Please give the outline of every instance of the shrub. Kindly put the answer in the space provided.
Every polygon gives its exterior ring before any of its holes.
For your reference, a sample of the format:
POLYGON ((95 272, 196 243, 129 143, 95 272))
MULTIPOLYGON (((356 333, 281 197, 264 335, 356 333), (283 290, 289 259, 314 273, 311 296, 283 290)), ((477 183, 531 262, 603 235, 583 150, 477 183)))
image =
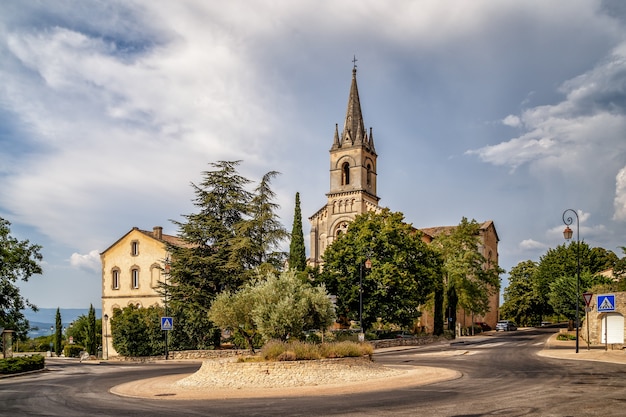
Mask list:
POLYGON ((297 360, 297 357, 295 352, 291 351, 284 351, 276 357, 277 362, 278 361, 293 361, 297 360))
POLYGON ((78 357, 80 356, 80 352, 85 350, 85 347, 81 345, 75 344, 66 344, 64 348, 64 356, 67 357, 78 357))
POLYGON ((566 333, 559 333, 557 336, 557 340, 564 341, 572 340, 576 340, 576 336, 572 334, 566 333))
POLYGON ((43 369, 45 365, 45 358, 41 355, 33 355, 31 356, 17 357, 0 360, 0 374, 12 374, 19 373, 36 370, 43 369))
POLYGON ((343 342, 316 344, 296 341, 294 342, 284 342, 273 340, 264 345, 260 353, 260 358, 269 361, 304 360, 313 360, 327 358, 360 357, 366 355, 371 356, 373 352, 373 348, 371 344, 350 342, 347 341, 343 342))

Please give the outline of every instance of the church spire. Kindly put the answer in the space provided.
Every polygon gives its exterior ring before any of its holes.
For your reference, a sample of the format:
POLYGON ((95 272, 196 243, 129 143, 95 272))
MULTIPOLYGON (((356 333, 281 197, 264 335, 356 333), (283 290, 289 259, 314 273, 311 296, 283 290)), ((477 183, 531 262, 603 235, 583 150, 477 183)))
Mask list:
POLYGON ((363 144, 367 142, 366 137, 366 132, 362 115, 357 83, 356 76, 357 71, 356 58, 353 59, 352 81, 349 96, 344 126, 341 139, 341 144, 342 146, 358 144, 363 144))

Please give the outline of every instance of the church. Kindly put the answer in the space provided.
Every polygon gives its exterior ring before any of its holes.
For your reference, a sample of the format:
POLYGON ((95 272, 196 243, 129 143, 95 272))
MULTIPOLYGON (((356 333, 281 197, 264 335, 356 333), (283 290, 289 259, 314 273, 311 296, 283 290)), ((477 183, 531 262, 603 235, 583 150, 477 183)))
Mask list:
MULTIPOLYGON (((352 71, 352 77, 345 120, 342 131, 335 125, 334 137, 330 151, 330 188, 325 205, 309 218, 311 224, 309 265, 316 267, 323 265, 322 256, 326 248, 333 242, 335 238, 347 229, 348 225, 355 217, 368 211, 382 211, 377 194, 377 157, 372 129, 366 130, 362 114, 357 82, 357 68, 354 64, 352 71)), ((479 248, 487 263, 486 268, 490 265, 498 265, 498 236, 493 221, 489 220, 482 223, 479 235, 481 244, 479 248)), ((480 322, 483 328, 487 326, 494 328, 498 319, 499 301, 499 289, 490 297, 490 311, 483 316, 472 316, 461 310, 457 312, 457 322, 464 328, 480 322)), ((442 234, 449 233, 456 226, 439 226, 420 229, 423 233, 423 240, 428 244, 442 234)), ((424 312, 420 325, 427 330, 432 329, 433 319, 429 312, 424 312)))

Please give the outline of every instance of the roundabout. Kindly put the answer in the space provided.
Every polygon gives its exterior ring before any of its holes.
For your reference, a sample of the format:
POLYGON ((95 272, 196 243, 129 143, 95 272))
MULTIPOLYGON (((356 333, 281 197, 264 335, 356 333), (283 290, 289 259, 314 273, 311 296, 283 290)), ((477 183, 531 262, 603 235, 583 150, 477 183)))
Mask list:
POLYGON ((202 367, 194 374, 164 376, 128 382, 111 388, 110 392, 119 396, 150 399, 179 400, 286 397, 343 395, 425 385, 460 378, 460 372, 443 368, 424 366, 384 366, 366 359, 355 358, 325 360, 282 362, 256 362, 246 363, 218 361, 204 361, 202 367))

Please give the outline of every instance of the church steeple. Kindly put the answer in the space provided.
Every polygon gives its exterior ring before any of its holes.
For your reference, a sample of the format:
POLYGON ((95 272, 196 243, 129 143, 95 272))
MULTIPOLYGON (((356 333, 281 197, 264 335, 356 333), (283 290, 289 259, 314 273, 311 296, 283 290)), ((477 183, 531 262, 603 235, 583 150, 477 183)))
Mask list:
POLYGON ((326 195, 327 201, 326 205, 309 218, 311 222, 311 255, 309 263, 316 266, 322 263, 321 256, 328 244, 332 243, 335 238, 346 231, 348 225, 357 215, 372 211, 379 211, 377 191, 377 156, 374 146, 372 128, 367 131, 363 120, 356 76, 356 57, 353 61, 352 78, 345 121, 341 135, 336 123, 330 155, 330 189, 326 195))
POLYGON ((357 70, 355 57, 352 72, 352 77, 345 120, 343 130, 340 135, 336 124, 331 150, 330 148, 331 164, 330 178, 331 182, 329 195, 354 191, 366 194, 365 198, 376 204, 378 200, 376 193, 376 162, 377 156, 374 147, 372 128, 368 132, 365 127, 361 107, 356 76, 357 70))
POLYGON ((375 153, 373 144, 371 128, 369 138, 365 127, 362 115, 361 107, 356 76, 357 71, 356 58, 353 61, 352 79, 349 96, 345 120, 343 130, 340 137, 337 130, 335 133, 335 138, 331 149, 343 148, 351 146, 364 145, 370 152, 375 153))

